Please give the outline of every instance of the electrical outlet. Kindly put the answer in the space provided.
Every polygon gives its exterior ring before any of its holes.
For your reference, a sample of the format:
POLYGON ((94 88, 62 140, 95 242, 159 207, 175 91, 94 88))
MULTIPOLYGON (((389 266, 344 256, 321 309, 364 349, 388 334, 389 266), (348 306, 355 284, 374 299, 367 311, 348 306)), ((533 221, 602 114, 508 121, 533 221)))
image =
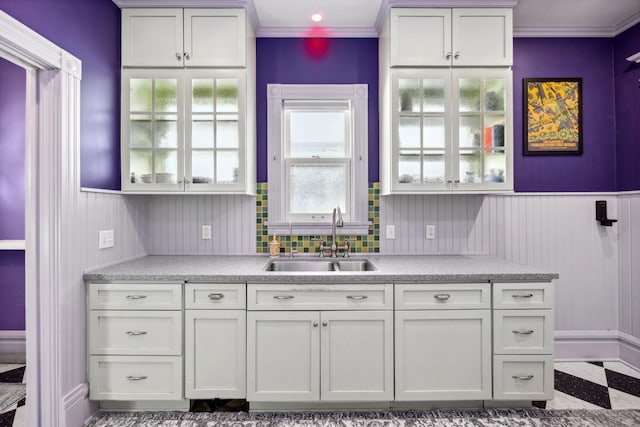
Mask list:
POLYGON ((99 231, 99 245, 98 249, 101 249, 110 248, 114 246, 114 230, 101 230, 103 231, 99 231))
POLYGON ((395 225, 386 225, 386 239, 392 240, 395 239, 395 225))
POLYGON ((435 239, 435 225, 430 224, 425 226, 426 229, 425 236, 426 239, 431 240, 435 239))
POLYGON ((202 225, 202 239, 208 240, 212 239, 212 236, 211 225, 202 225))

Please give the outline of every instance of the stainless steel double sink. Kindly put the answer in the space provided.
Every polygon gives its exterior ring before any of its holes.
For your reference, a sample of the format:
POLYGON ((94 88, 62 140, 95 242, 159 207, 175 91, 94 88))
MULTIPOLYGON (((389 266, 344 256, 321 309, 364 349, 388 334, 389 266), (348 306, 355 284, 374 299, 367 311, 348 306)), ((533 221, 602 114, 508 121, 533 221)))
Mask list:
POLYGON ((268 261, 264 268, 265 271, 281 272, 352 272, 375 271, 375 267, 368 259, 346 259, 324 258, 317 258, 313 259, 273 259, 268 261))

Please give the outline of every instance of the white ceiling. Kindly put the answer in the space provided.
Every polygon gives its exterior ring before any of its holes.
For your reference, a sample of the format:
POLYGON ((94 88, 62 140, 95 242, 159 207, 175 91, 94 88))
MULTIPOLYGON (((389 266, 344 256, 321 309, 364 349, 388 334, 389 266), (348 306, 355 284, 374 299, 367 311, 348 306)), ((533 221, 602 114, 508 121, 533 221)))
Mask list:
MULTIPOLYGON (((311 27, 323 27, 329 36, 358 37, 375 37, 377 33, 376 21, 380 12, 390 6, 406 5, 411 6, 446 6, 505 5, 517 3, 514 9, 514 36, 612 37, 640 21, 640 0, 450 0, 262 0, 253 0, 258 23, 257 34, 263 37, 276 37, 297 36, 306 35, 311 27), (319 25, 311 22, 310 17, 313 12, 323 13, 324 19, 319 25)), ((246 2, 251 6, 251 0, 246 2)))

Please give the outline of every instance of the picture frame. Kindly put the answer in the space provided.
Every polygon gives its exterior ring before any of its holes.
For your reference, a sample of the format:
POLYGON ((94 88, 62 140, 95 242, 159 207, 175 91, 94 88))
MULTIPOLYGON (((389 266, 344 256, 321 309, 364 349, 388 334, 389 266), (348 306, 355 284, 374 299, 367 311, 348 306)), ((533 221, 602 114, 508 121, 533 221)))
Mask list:
POLYGON ((583 122, 582 78, 523 78, 523 125, 524 133, 523 144, 523 155, 583 155, 583 122))

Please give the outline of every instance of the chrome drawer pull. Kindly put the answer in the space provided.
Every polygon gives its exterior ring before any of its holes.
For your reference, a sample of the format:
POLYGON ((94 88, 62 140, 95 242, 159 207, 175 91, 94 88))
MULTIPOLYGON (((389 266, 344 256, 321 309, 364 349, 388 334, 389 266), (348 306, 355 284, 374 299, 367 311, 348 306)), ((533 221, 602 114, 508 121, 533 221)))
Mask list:
POLYGON ((364 300, 368 298, 368 296, 364 295, 348 295, 346 298, 354 300, 364 300))
POLYGON ((534 375, 516 375, 512 376, 512 378, 517 380, 528 381, 533 379, 534 377, 534 375))
POLYGON ((514 334, 523 335, 530 335, 534 333, 534 330, 514 330, 512 331, 514 334))
POLYGON ((295 296, 287 295, 276 295, 272 298, 279 300, 287 300, 295 298, 293 297, 295 296))
POLYGON ((434 297, 436 300, 441 301, 446 301, 450 298, 450 294, 435 294, 434 297))
POLYGON ((212 300, 221 300, 223 297, 224 299, 224 294, 220 293, 212 293, 208 295, 208 298, 212 300))
POLYGON ((126 334, 130 336, 136 336, 145 335, 148 333, 145 331, 127 331, 126 334))
POLYGON ((515 298, 529 298, 533 297, 533 294, 529 293, 530 294, 513 294, 512 297, 515 298))
POLYGON ((128 295, 127 294, 126 299, 133 300, 145 299, 148 297, 145 295, 128 295))
POLYGON ((127 379, 131 381, 137 381, 144 380, 148 378, 147 376, 127 376, 127 379))

